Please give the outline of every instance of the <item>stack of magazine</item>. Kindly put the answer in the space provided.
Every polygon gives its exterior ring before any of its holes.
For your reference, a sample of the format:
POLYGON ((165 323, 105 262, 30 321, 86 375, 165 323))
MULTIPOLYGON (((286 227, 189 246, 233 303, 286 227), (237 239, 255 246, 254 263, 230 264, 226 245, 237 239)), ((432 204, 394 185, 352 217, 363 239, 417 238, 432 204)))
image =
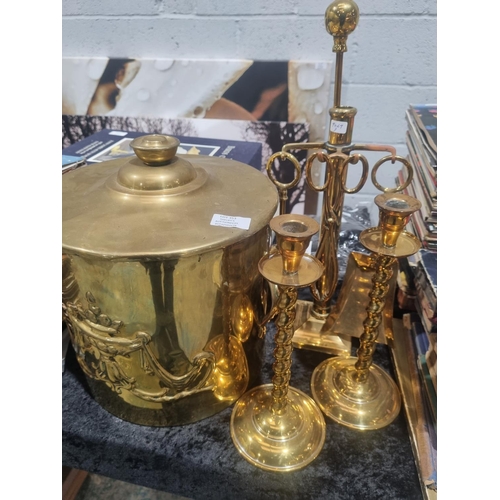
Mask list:
MULTIPOLYGON (((418 199, 422 204, 421 209, 413 215, 411 225, 414 233, 421 241, 424 248, 437 251, 437 104, 419 104, 410 106, 406 113, 406 118, 408 125, 408 129, 406 133, 406 142, 408 150, 408 160, 412 166, 414 174, 412 183, 408 187, 405 193, 418 199)), ((404 182, 408 173, 404 169, 399 172, 399 181, 404 182)))
POLYGON ((425 391, 425 399, 435 425, 437 424, 437 253, 424 250, 422 250, 408 259, 413 272, 413 281, 415 293, 415 312, 411 314, 409 320, 415 347, 417 351, 417 364, 425 391))
POLYGON ((437 492, 437 252, 422 249, 414 255, 400 261, 400 271, 398 277, 398 305, 404 312, 402 317, 403 331, 401 335, 395 338, 394 352, 396 369, 403 397, 405 411, 409 425, 410 435, 425 500, 435 500, 437 492))
MULTIPOLYGON (((425 494, 424 498, 433 499, 437 492, 437 104, 416 104, 409 106, 406 115, 407 124, 406 141, 408 149, 408 160, 414 170, 413 180, 404 193, 420 200, 422 208, 413 214, 406 228, 422 242, 422 249, 406 259, 401 259, 398 280, 397 300, 399 308, 404 311, 403 318, 404 333, 399 341, 399 361, 396 365, 402 388, 405 409, 409 423, 415 455, 425 494)), ((398 172, 398 182, 403 183, 407 178, 406 168, 398 172)))

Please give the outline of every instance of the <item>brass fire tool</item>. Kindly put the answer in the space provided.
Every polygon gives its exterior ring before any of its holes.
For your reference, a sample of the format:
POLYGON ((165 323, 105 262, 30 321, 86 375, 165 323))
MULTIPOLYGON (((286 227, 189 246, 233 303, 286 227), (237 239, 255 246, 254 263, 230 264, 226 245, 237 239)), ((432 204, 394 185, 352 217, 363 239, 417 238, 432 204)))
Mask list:
POLYGON ((349 427, 362 430, 381 428, 391 423, 400 412, 401 398, 396 383, 383 369, 372 363, 376 339, 382 318, 395 259, 415 254, 422 246, 417 238, 404 230, 408 217, 422 206, 419 201, 409 196, 398 194, 384 194, 376 196, 375 201, 380 210, 380 226, 364 230, 360 235, 360 240, 364 247, 371 251, 372 266, 374 271, 368 305, 356 357, 336 357, 327 359, 318 366, 313 373, 311 387, 313 397, 326 415, 335 421, 349 427))
POLYGON ((259 271, 265 279, 278 287, 279 297, 276 306, 277 310, 274 358, 272 384, 261 385, 245 393, 236 403, 232 413, 230 426, 232 439, 240 454, 253 465, 266 470, 283 472, 297 470, 307 465, 317 457, 324 445, 326 430, 326 425, 320 409, 310 397, 301 391, 289 386, 291 370, 292 339, 298 288, 308 286, 319 278, 323 272, 323 265, 315 258, 305 253, 311 239, 319 230, 319 225, 314 219, 301 215, 281 215, 271 219, 270 227, 276 234, 277 250, 262 258, 259 264, 259 271))
MULTIPOLYGON (((298 300, 293 343, 295 347, 317 350, 331 354, 350 355, 352 330, 340 331, 337 327, 338 311, 344 311, 342 304, 337 304, 336 315, 329 319, 332 312, 331 301, 338 283, 338 265, 337 254, 340 228, 345 195, 359 192, 365 184, 369 173, 369 165, 367 159, 356 151, 385 151, 391 153, 377 161, 371 172, 371 179, 376 188, 386 193, 399 192, 406 188, 412 180, 413 171, 408 161, 404 158, 396 155, 396 148, 386 145, 351 144, 356 107, 341 106, 341 95, 343 55, 347 50, 347 36, 355 30, 359 20, 359 8, 353 0, 336 0, 327 7, 325 14, 326 31, 334 37, 333 51, 336 55, 334 98, 333 106, 329 111, 330 116, 329 137, 327 142, 303 143, 290 143, 283 146, 282 151, 273 154, 269 159, 266 166, 269 177, 277 187, 280 195, 280 214, 286 213, 287 192, 298 184, 302 175, 299 161, 288 151, 297 150, 316 150, 308 157, 305 168, 306 182, 312 190, 323 194, 320 237, 315 257, 324 265, 325 270, 320 279, 310 286, 314 302, 298 300), (376 175, 379 167, 387 161, 403 163, 407 170, 407 179, 405 183, 394 188, 383 187, 377 180, 376 175), (278 182, 272 169, 279 160, 291 162, 294 168, 294 179, 286 184, 278 182), (348 166, 361 162, 362 170, 360 180, 356 186, 350 189, 346 185, 348 166), (324 184, 319 186, 314 182, 313 165, 316 160, 325 165, 324 184)), ((346 293, 339 296, 346 297, 346 293)))

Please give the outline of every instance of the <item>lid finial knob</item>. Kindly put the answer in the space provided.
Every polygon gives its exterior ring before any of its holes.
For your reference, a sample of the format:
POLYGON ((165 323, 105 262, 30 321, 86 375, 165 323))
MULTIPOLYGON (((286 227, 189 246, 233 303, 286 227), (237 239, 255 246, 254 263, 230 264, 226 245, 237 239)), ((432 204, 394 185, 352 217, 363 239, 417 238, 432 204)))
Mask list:
POLYGON ((167 164, 175 155, 180 142, 177 138, 171 136, 155 134, 136 137, 130 144, 137 157, 147 165, 152 166, 158 166, 167 164))

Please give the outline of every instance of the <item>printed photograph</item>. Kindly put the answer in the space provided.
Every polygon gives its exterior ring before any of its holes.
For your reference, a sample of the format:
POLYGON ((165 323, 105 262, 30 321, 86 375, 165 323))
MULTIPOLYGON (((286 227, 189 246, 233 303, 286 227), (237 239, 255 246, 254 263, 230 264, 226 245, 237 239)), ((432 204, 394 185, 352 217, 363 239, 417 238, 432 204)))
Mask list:
POLYGON ((329 90, 332 78, 332 62, 225 60, 195 60, 94 58, 62 58, 62 114, 79 115, 164 118, 196 118, 259 121, 304 122, 309 124, 311 141, 325 140, 329 104, 329 90))

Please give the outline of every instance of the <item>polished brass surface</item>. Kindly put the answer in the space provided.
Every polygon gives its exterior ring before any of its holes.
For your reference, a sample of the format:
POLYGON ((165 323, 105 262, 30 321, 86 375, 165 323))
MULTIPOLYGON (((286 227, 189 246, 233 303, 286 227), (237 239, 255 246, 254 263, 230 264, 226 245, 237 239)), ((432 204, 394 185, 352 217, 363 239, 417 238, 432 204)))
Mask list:
MULTIPOLYGON (((353 252, 349 257, 346 271, 341 290, 332 311, 322 327, 320 334, 328 339, 333 335, 345 335, 353 337, 359 337, 360 333, 358 326, 363 320, 368 302, 368 296, 374 271, 374 257, 357 252, 353 252)), ((403 229, 409 215, 420 208, 420 202, 414 198, 399 194, 386 193, 376 197, 375 202, 379 208, 380 214, 379 228, 372 228, 363 232, 360 236, 361 243, 372 252, 377 253, 382 249, 386 255, 397 257, 411 255, 417 251, 420 245, 418 239, 403 229), (394 245, 402 233, 403 235, 399 245, 394 245)), ((392 276, 388 283, 388 289, 384 309, 383 320, 378 329, 377 342, 392 344, 392 321, 398 264, 396 260, 392 263, 392 276)))
POLYGON ((334 45, 332 51, 337 52, 343 52, 347 51, 347 36, 355 30, 359 21, 359 9, 356 3, 352 0, 348 1, 337 0, 328 6, 325 13, 325 26, 328 33, 334 37, 334 45))
POLYGON ((159 193, 167 195, 186 193, 202 186, 206 180, 206 176, 201 171, 197 172, 193 166, 189 162, 176 157, 164 165, 159 165, 154 169, 140 162, 136 159, 126 162, 119 170, 115 180, 110 180, 107 184, 109 188, 121 193, 133 195, 140 191, 142 195, 158 195, 159 193))
POLYGON ((355 107, 341 105, 342 74, 344 53, 347 49, 347 38, 356 29, 359 19, 359 8, 353 0, 336 0, 327 7, 325 14, 325 25, 327 32, 333 36, 334 40, 333 50, 336 54, 333 106, 329 111, 330 121, 327 141, 323 143, 296 143, 284 145, 281 152, 276 153, 270 157, 267 163, 267 173, 280 192, 280 215, 285 213, 287 191, 297 184, 303 174, 306 178, 308 186, 314 191, 323 193, 319 242, 315 257, 325 266, 325 271, 318 281, 311 285, 313 300, 311 305, 304 304, 299 306, 300 312, 296 321, 300 321, 294 335, 294 346, 300 348, 308 348, 336 354, 350 354, 350 342, 347 338, 348 334, 337 333, 338 328, 324 328, 326 322, 332 326, 332 300, 337 287, 339 274, 337 256, 338 243, 345 195, 359 192, 364 187, 369 175, 369 165, 367 159, 358 151, 377 151, 390 153, 375 164, 371 172, 371 179, 376 188, 384 192, 400 192, 411 182, 413 175, 412 167, 404 157, 396 155, 396 149, 388 145, 361 144, 351 143, 354 126, 354 119, 357 112, 355 107), (402 163, 407 169, 407 181, 402 185, 387 187, 380 184, 377 179, 377 173, 380 167, 388 161, 402 163), (272 168, 278 161, 291 162, 294 168, 294 179, 287 184, 280 184, 272 174, 272 168), (359 181, 355 187, 348 187, 346 183, 349 166, 359 164, 361 171, 359 181), (302 175, 298 162, 290 152, 294 150, 306 150, 311 151, 302 175), (324 182, 320 185, 313 183, 313 162, 324 163, 324 182))
POLYGON ((385 193, 392 193, 399 192, 403 191, 409 186, 413 179, 413 169, 411 165, 406 158, 396 155, 389 155, 384 157, 377 161, 372 170, 371 175, 371 179, 376 188, 385 193), (385 187, 380 184, 377 180, 376 173, 377 175, 378 170, 382 164, 388 161, 394 162, 396 160, 401 162, 406 169, 406 180, 403 184, 399 185, 394 188, 385 187))
MULTIPOLYGON (((285 215, 273 218, 270 222, 271 229, 275 232, 278 250, 283 262, 283 268, 278 279, 283 275, 297 275, 301 261, 306 251, 312 236, 319 231, 319 224, 313 219, 306 216, 298 215, 289 216, 285 215)), ((274 282, 273 277, 264 275, 269 281, 274 282)))
POLYGON ((373 430, 389 425, 400 412, 401 402, 396 384, 386 372, 376 366, 371 366, 367 382, 361 384, 355 377, 357 372, 354 365, 357 361, 357 357, 336 357, 321 363, 316 369, 313 375, 311 388, 314 400, 318 403, 325 414, 335 421, 353 429, 362 430, 373 430))
POLYGON ((281 215, 286 213, 286 205, 288 198, 288 191, 294 187, 300 182, 301 170, 299 162, 292 154, 282 151, 274 154, 270 157, 266 165, 266 170, 269 177, 278 189, 280 198, 280 206, 279 213, 281 215), (282 183, 277 180, 273 173, 272 169, 273 161, 278 158, 284 161, 285 160, 289 160, 292 164, 295 171, 293 180, 288 183, 282 183))
POLYGON ((412 255, 420 249, 421 245, 419 240, 413 234, 403 231, 399 235, 400 244, 393 246, 386 246, 384 243, 384 232, 378 228, 372 228, 360 235, 360 242, 368 249, 374 252, 379 252, 382 248, 386 254, 395 257, 403 257, 412 255))
POLYGON ((175 156, 162 165, 148 166, 137 157, 94 165, 68 173, 63 180, 63 311, 79 363, 87 377, 92 394, 104 408, 119 417, 139 424, 159 426, 181 425, 205 418, 231 405, 246 391, 252 376, 260 372, 260 322, 264 312, 262 301, 263 280, 258 269, 259 260, 269 252, 270 234, 269 222, 277 208, 278 196, 270 181, 255 169, 235 161, 200 156, 189 160, 175 156), (214 213, 252 218, 249 230, 210 225, 214 213), (133 185, 133 170, 147 185, 133 185), (173 171, 178 180, 177 185, 165 180, 173 171), (257 196, 260 201, 257 207, 254 201, 257 196))
MULTIPOLYGON (((372 286, 372 279, 374 271, 374 261, 373 256, 358 252, 352 252, 349 256, 345 275, 339 295, 331 313, 323 324, 318 336, 319 340, 323 342, 326 348, 329 338, 346 337, 359 337, 362 333, 359 328, 365 317, 369 299, 369 292, 372 286)), ((398 264, 396 260, 392 265, 392 275, 388 283, 389 288, 385 303, 382 321, 379 326, 376 341, 385 344, 392 345, 393 335, 393 323, 394 301, 397 279, 398 264)), ((325 347, 324 352, 328 352, 325 347)))
POLYGON ((180 142, 177 138, 158 134, 151 134, 153 135, 140 136, 131 141, 130 146, 134 151, 138 158, 143 161, 146 165, 163 165, 165 164, 174 157, 180 142))
POLYGON ((310 283, 316 280, 321 276, 323 268, 320 262, 310 255, 304 255, 296 273, 291 273, 283 272, 283 260, 280 254, 273 254, 267 258, 263 258, 259 263, 259 269, 262 275, 272 283, 279 286, 303 286, 299 284, 307 281, 310 283))
POLYGON ((279 296, 276 308, 276 331, 272 384, 263 385, 255 388, 244 394, 236 403, 232 413, 230 426, 232 440, 241 455, 253 465, 266 470, 284 472, 296 470, 304 467, 317 457, 324 444, 326 433, 326 426, 320 410, 311 398, 300 391, 289 386, 291 370, 292 339, 298 288, 307 286, 317 279, 323 270, 321 263, 304 253, 312 237, 320 228, 314 219, 303 216, 286 215, 277 217, 271 221, 271 227, 276 231, 278 252, 262 258, 260 265, 262 275, 272 283, 278 285, 279 296), (302 272, 303 263, 310 269, 307 273, 302 272), (316 267, 316 272, 309 272, 312 267, 316 267), (269 262, 280 264, 270 266, 269 262))
POLYGON ((305 300, 298 300, 296 306, 296 317, 294 325, 295 331, 293 339, 293 343, 294 347, 317 351, 335 355, 347 355, 351 350, 351 337, 343 334, 335 334, 322 333, 326 324, 324 318, 316 318, 312 313, 313 302, 305 300))
POLYGON ((388 194, 383 194, 376 197, 375 202, 379 209, 379 222, 380 234, 378 244, 376 241, 375 231, 371 230, 365 232, 363 238, 362 242, 364 246, 373 252, 380 253, 380 249, 384 248, 384 254, 388 255, 389 249, 393 249, 393 256, 400 257, 414 254, 418 249, 413 249, 412 243, 403 244, 396 246, 398 239, 402 233, 405 235, 405 240, 413 241, 416 238, 408 238, 409 233, 403 233, 408 217, 413 213, 421 208, 421 202, 413 197, 401 194, 396 195, 388 194))
POLYGON ((253 328, 255 317, 255 313, 250 298, 245 294, 235 294, 232 300, 232 303, 230 307, 231 313, 231 325, 233 333, 240 342, 245 342, 249 338, 253 328))
POLYGON ((272 392, 274 387, 271 383, 252 389, 236 402, 231 418, 231 436, 236 447, 243 457, 255 466, 268 471, 283 472, 298 470, 306 466, 316 458, 323 448, 326 435, 326 426, 321 412, 314 401, 307 394, 290 386, 287 393, 287 412, 283 415, 272 412, 272 392), (251 411, 252 418, 247 417, 251 411))
POLYGON ((63 252, 113 259, 176 258, 230 245, 259 231, 275 214, 278 198, 275 188, 268 178, 256 169, 233 160, 207 156, 177 155, 167 165, 147 166, 138 157, 129 157, 87 166, 64 175, 63 182, 62 228, 63 238, 63 252), (247 217, 251 219, 249 230, 210 225, 214 213, 231 216, 247 217))
POLYGON ((384 370, 372 363, 376 340, 385 312, 386 300, 397 257, 408 254, 409 248, 415 253, 419 247, 404 229, 409 216, 420 207, 419 202, 413 198, 397 194, 384 194, 377 197, 376 202, 380 209, 380 226, 363 231, 360 236, 360 240, 364 245, 368 241, 373 253, 361 262, 367 270, 372 269, 371 283, 360 342, 356 357, 331 358, 326 360, 317 367, 313 373, 311 384, 312 396, 326 415, 341 424, 360 430, 380 428, 391 423, 400 411, 401 401, 399 391, 395 383, 384 370))
POLYGON ((330 127, 329 134, 329 143, 332 145, 343 145, 350 144, 352 140, 352 135, 354 127, 354 119, 357 112, 357 108, 337 105, 333 107, 329 110, 330 118, 332 122, 337 122, 346 123, 345 132, 340 132, 338 127, 330 127))
MULTIPOLYGON (((120 393, 125 389, 137 398, 156 403, 179 398, 200 390, 204 386, 214 370, 215 355, 211 352, 203 352, 195 356, 189 368, 183 376, 177 376, 162 367, 152 347, 152 336, 146 332, 138 331, 128 338, 123 336, 120 331, 123 325, 122 321, 112 319, 102 312, 93 295, 88 291, 86 295, 88 304, 85 309, 80 303, 67 302, 67 314, 74 343, 77 347, 80 358, 85 359, 87 353, 95 358, 95 363, 81 362, 81 367, 89 377, 101 380, 115 392, 120 393), (161 383, 156 390, 146 390, 138 386, 136 379, 128 375, 126 367, 120 364, 120 358, 130 358, 134 352, 139 353, 142 369, 146 375, 156 375, 161 383)), ((178 358, 173 362, 181 360, 178 358)), ((214 387, 208 386, 210 390, 214 387)))

